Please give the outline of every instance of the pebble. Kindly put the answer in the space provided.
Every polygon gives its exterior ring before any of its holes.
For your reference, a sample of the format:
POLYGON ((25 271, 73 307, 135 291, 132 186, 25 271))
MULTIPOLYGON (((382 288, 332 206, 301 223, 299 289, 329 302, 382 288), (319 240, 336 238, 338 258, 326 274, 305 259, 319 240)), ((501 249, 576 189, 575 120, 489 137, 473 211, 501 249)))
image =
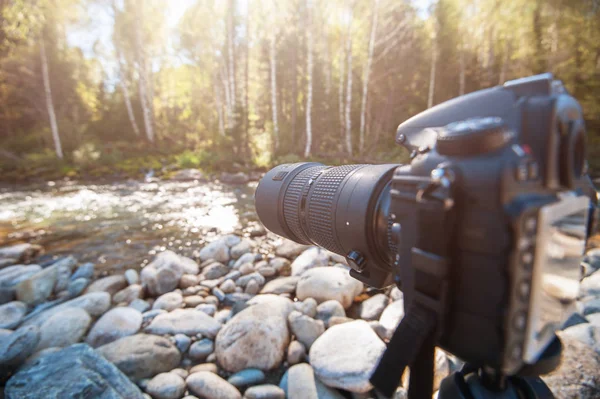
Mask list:
POLYGON ((25 243, 16 244, 0 248, 0 258, 6 258, 15 259, 21 262, 26 262, 34 258, 43 253, 43 249, 40 245, 25 243))
POLYGON ((246 263, 241 266, 240 265, 239 272, 243 275, 247 275, 255 271, 254 265, 251 263, 246 263))
POLYGON ((153 261, 141 270, 140 276, 142 284, 146 286, 150 295, 157 296, 172 291, 178 286, 180 278, 185 274, 198 274, 199 270, 198 264, 191 259, 178 255, 171 251, 164 251, 156 256, 153 261))
POLYGON ((290 259, 298 256, 305 250, 310 247, 309 246, 297 243, 288 239, 283 239, 282 243, 276 248, 275 252, 277 256, 286 258, 290 259))
POLYGON ((17 300, 31 306, 39 304, 45 301, 52 293, 58 276, 56 267, 49 267, 42 270, 25 279, 17 284, 15 290, 17 300))
POLYGON ((195 275, 188 274, 184 274, 180 279, 179 284, 180 289, 184 289, 195 286, 199 284, 200 280, 199 276, 195 275))
POLYGON ((365 321, 357 320, 331 327, 314 342, 309 353, 310 361, 318 378, 328 386, 347 390, 352 392, 363 393, 372 389, 369 379, 376 365, 386 346, 365 321))
POLYGON ((319 398, 318 396, 313 368, 308 363, 302 363, 290 367, 288 371, 287 388, 287 399, 319 398))
POLYGON ((229 272, 229 268, 223 264, 218 262, 216 262, 210 265, 209 265, 202 270, 201 278, 208 280, 212 280, 217 279, 224 276, 229 272))
POLYGON ((323 321, 319 320, 316 320, 297 311, 292 311, 287 318, 292 332, 296 337, 296 339, 302 343, 306 348, 310 348, 313 343, 320 335, 324 333, 325 329, 323 321))
POLYGON ((18 326, 27 312, 27 306, 22 302, 17 301, 13 301, 0 306, 0 329, 13 329, 18 326))
POLYGON ((54 315, 68 308, 80 308, 86 311, 91 317, 97 317, 103 314, 109 309, 111 301, 110 293, 102 292, 95 292, 86 294, 50 308, 31 317, 24 321, 23 325, 35 325, 39 326, 44 322, 54 315))
POLYGON ((85 263, 77 268, 70 278, 71 280, 75 280, 79 278, 84 278, 88 280, 90 280, 94 275, 94 271, 95 267, 94 264, 90 263, 85 263))
POLYGON ((155 317, 145 331, 153 334, 162 335, 167 334, 174 335, 180 333, 190 336, 194 336, 199 333, 210 338, 214 338, 221 329, 222 325, 217 321, 203 312, 198 311, 194 309, 177 309, 169 313, 164 313, 155 317))
POLYGON ((130 307, 118 307, 112 309, 103 315, 94 325, 91 329, 86 339, 86 343, 95 348, 107 344, 123 337, 133 335, 137 333, 141 327, 143 318, 141 312, 130 307))
POLYGON ((66 347, 78 342, 83 338, 91 323, 91 317, 86 311, 80 308, 67 308, 47 319, 40 327, 40 339, 38 344, 36 350, 40 350, 51 347, 66 347))
POLYGON ((316 317, 317 311, 317 303, 315 299, 311 298, 308 298, 303 301, 299 301, 294 303, 294 306, 296 310, 312 318, 316 317))
POLYGON ((15 366, 24 362, 35 350, 40 339, 40 332, 36 326, 29 326, 27 327, 22 327, 15 331, 0 337, 0 364, 15 366))
POLYGON ((272 277, 276 275, 278 273, 277 272, 274 267, 268 266, 262 266, 264 267, 257 268, 258 273, 265 277, 272 277))
POLYGON ((265 285, 261 291, 261 293, 266 294, 275 294, 294 293, 296 289, 297 284, 301 277, 292 276, 287 277, 280 277, 269 282, 265 285))
POLYGON ((241 257, 243 255, 251 251, 254 244, 251 240, 244 238, 237 244, 231 247, 230 252, 231 258, 233 259, 237 259, 241 257))
POLYGON ((241 388, 262 383, 265 379, 265 375, 262 370, 250 368, 248 369, 242 370, 232 375, 228 378, 228 382, 237 388, 241 388))
POLYGON ((225 294, 231 293, 235 291, 236 285, 233 280, 227 279, 229 280, 225 280, 220 286, 219 289, 225 294))
POLYGON ((269 265, 274 268, 274 269, 278 275, 283 276, 290 276, 291 274, 291 264, 289 260, 284 258, 278 257, 277 257, 270 260, 269 265))
POLYGON ((584 278, 581 282, 580 294, 583 298, 583 296, 600 296, 600 271, 596 271, 588 277, 584 278))
POLYGON ((241 399, 241 394, 236 388, 225 380, 214 373, 206 371, 202 371, 191 374, 186 380, 187 388, 194 394, 205 399, 241 399))
POLYGON ((202 363, 204 364, 199 364, 194 366, 191 368, 189 373, 192 374, 196 372, 205 371, 211 372, 217 374, 218 370, 216 364, 212 363, 202 363))
POLYGON ((154 399, 180 399, 185 391, 186 385, 184 379, 175 373, 160 373, 149 381, 145 390, 154 399))
POLYGON ((292 365, 299 363, 305 360, 307 352, 305 347, 300 341, 294 340, 289 344, 287 352, 287 362, 292 365))
POLYGON ((564 335, 576 339, 594 349, 598 353, 600 354, 600 327, 587 322, 586 324, 579 324, 568 328, 561 332, 564 335))
POLYGON ((255 272, 239 277, 236 281, 236 285, 242 287, 246 287, 246 286, 249 282, 253 280, 257 282, 260 287, 262 287, 265 283, 265 278, 260 274, 256 272, 255 272))
POLYGON ((222 240, 217 240, 203 247, 199 254, 201 261, 212 259, 222 263, 226 263, 230 260, 229 252, 229 248, 226 243, 222 240))
POLYGON ((296 276, 301 276, 305 272, 313 268, 321 266, 327 266, 329 261, 328 251, 317 247, 310 247, 304 251, 292 262, 291 267, 291 275, 296 276))
POLYGON ((79 295, 85 290, 89 283, 89 280, 85 278, 81 277, 74 280, 70 281, 67 287, 67 292, 68 290, 69 297, 73 298, 78 296, 79 295))
POLYGON ((199 311, 203 312, 210 316, 214 316, 217 310, 217 306, 215 304, 209 303, 204 303, 196 306, 195 309, 199 311))
POLYGON ((172 370, 169 372, 179 376, 183 379, 185 380, 189 374, 190 373, 186 370, 181 368, 176 368, 172 370))
POLYGON ((336 300, 329 300, 324 302, 323 302, 317 306, 316 311, 317 311, 316 318, 323 321, 326 327, 330 327, 330 320, 334 317, 340 317, 345 318, 346 314, 344 309, 342 305, 336 300))
POLYGON ((175 334, 174 337, 175 344, 180 352, 183 353, 187 352, 191 344, 191 338, 184 334, 175 334))
POLYGON ((399 323, 402 319, 404 315, 404 300, 399 300, 393 302, 386 307, 379 318, 379 322, 387 329, 392 332, 395 330, 399 323))
POLYGON ((151 308, 151 305, 146 301, 142 299, 135 299, 129 304, 129 308, 130 307, 137 310, 142 313, 146 312, 147 311, 151 308))
POLYGON ((225 301, 226 297, 226 295, 223 291, 216 287, 215 286, 212 290, 212 294, 217 298, 219 302, 221 302, 225 301))
POLYGON ((217 312, 214 316, 215 319, 221 323, 224 324, 231 318, 231 313, 232 313, 231 309, 222 309, 217 312))
POLYGON ((115 294, 119 291, 123 289, 127 286, 127 281, 123 275, 114 275, 101 278, 91 283, 87 288, 86 293, 101 292, 108 292, 111 296, 115 294))
POLYGON ((156 335, 136 334, 136 335, 124 337, 115 341, 97 348, 96 351, 118 367, 124 374, 133 379, 139 379, 152 377, 163 372, 168 372, 179 365, 181 358, 179 350, 167 339, 156 335))
POLYGON ((205 338, 200 340, 193 343, 189 349, 188 355, 192 360, 199 361, 205 361, 210 354, 214 352, 214 341, 205 338))
POLYGON ((129 285, 135 284, 139 284, 140 280, 139 273, 134 269, 129 269, 125 271, 124 276, 126 280, 129 285))
POLYGON ((403 294, 396 285, 391 289, 390 294, 390 298, 392 301, 396 301, 404 299, 403 298, 403 294))
POLYGON ((129 304, 134 301, 143 297, 143 287, 139 284, 132 284, 121 290, 113 295, 112 301, 117 304, 120 303, 124 303, 129 304))
POLYGON ((258 282, 255 280, 253 279, 249 281, 246 286, 244 292, 251 295, 257 295, 260 290, 260 286, 258 282))
POLYGON ((366 320, 378 320, 384 310, 388 304, 389 300, 385 294, 377 294, 364 301, 361 305, 360 318, 366 320))
POLYGON ((183 298, 184 303, 186 307, 195 307, 199 305, 204 302, 204 297, 197 295, 190 295, 192 296, 187 296, 183 298))
POLYGON ((346 310, 353 302, 354 297, 360 294, 363 288, 363 284, 350 276, 346 270, 335 267, 316 267, 305 272, 301 277, 296 288, 296 296, 301 300, 311 297, 320 303, 329 300, 338 300, 346 310))
POLYGON ((168 313, 168 312, 162 309, 153 309, 142 313, 143 321, 144 324, 149 322, 153 320, 156 317, 160 315, 168 313))
POLYGON ((275 385, 267 384, 259 385, 253 386, 247 389, 244 394, 244 399, 285 399, 285 391, 279 387, 275 385))
POLYGON ((0 287, 5 288, 11 288, 42 270, 41 266, 37 265, 14 265, 12 266, 6 267, 0 270, 0 287))
POLYGON ((243 255, 240 258, 235 261, 233 267, 234 269, 238 269, 243 265, 247 263, 251 263, 252 264, 256 259, 256 255, 252 253, 247 253, 243 255))
POLYGON ((583 305, 583 314, 586 316, 596 313, 600 313, 600 297, 598 297, 593 299, 583 302, 582 307, 583 305))
POLYGON ((390 331, 383 326, 379 321, 373 320, 368 321, 368 322, 370 326, 373 330, 379 337, 379 338, 383 340, 387 340, 389 338, 390 332, 390 331))
POLYGON ((183 298, 181 294, 175 292, 171 292, 162 295, 156 299, 152 307, 154 309, 163 309, 169 312, 179 308, 183 305, 183 298))

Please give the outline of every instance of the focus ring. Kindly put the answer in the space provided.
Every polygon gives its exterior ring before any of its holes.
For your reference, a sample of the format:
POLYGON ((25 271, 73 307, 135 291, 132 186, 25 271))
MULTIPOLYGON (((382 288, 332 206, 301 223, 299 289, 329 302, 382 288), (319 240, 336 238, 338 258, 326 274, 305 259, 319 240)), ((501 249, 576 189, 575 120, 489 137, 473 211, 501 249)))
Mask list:
POLYGON ((351 173, 365 165, 344 165, 325 170, 317 179, 310 191, 307 211, 308 225, 310 229, 309 233, 313 241, 317 244, 333 252, 340 253, 344 253, 343 249, 339 246, 335 237, 336 228, 335 223, 335 216, 337 205, 335 201, 336 195, 340 191, 343 180, 351 173))
POLYGON ((311 244, 311 240, 306 235, 301 225, 300 218, 300 203, 302 199, 302 195, 305 187, 312 176, 319 171, 327 167, 323 165, 310 167, 300 172, 290 183, 284 196, 283 207, 283 213, 285 222, 290 230, 296 236, 297 241, 301 241, 305 244, 311 244))

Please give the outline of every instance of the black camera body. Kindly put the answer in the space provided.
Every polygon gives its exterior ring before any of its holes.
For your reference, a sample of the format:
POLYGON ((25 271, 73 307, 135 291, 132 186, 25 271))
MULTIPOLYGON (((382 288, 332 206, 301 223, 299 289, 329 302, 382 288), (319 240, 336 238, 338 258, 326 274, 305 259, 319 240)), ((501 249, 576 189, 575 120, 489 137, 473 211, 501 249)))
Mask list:
POLYGON ((318 245, 347 257, 351 275, 369 285, 380 288, 396 283, 404 293, 405 309, 417 300, 436 310, 440 317, 436 341, 439 346, 478 367, 486 366, 507 375, 518 374, 526 365, 536 363, 544 350, 555 337, 554 333, 572 312, 578 292, 581 259, 590 227, 590 211, 596 204, 595 190, 586 174, 584 122, 580 106, 549 73, 510 82, 448 101, 411 118, 398 127, 396 141, 411 151, 411 163, 404 165, 348 165, 333 167, 310 163, 277 166, 265 175, 256 191, 256 208, 261 221, 271 231, 301 243, 318 245))

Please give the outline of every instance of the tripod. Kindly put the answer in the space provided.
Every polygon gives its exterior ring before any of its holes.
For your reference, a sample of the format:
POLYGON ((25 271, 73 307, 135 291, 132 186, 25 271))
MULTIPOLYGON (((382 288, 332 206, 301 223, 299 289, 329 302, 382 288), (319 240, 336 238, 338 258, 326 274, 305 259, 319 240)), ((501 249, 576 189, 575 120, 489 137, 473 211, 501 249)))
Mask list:
POLYGON ((516 376, 507 376, 485 367, 474 367, 467 364, 458 372, 453 373, 442 381, 437 399, 554 399, 554 395, 538 375, 550 373, 560 365, 562 346, 557 336, 541 356, 537 363, 527 366, 516 376))

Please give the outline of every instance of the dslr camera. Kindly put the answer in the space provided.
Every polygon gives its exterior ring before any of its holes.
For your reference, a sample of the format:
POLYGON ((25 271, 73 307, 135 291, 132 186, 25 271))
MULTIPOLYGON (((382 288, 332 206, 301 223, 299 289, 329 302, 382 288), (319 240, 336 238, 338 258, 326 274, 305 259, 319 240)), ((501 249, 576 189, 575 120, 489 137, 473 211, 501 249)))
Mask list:
MULTIPOLYGON (((346 257, 352 277, 378 289, 395 284, 404 292, 405 316, 381 361, 379 380, 371 382, 389 393, 394 389, 405 366, 411 366, 411 389, 420 347, 427 341, 496 376, 537 375, 543 369, 532 369, 552 347, 560 359, 560 343, 554 334, 574 311, 581 275, 580 263, 591 228, 597 195, 586 171, 586 135, 581 106, 550 73, 511 81, 444 102, 400 124, 395 141, 410 151, 410 164, 324 166, 318 163, 282 164, 267 172, 259 184, 255 196, 258 217, 270 231, 299 243, 319 246, 346 257), (382 377, 393 380, 386 389, 382 377), (384 367, 402 370, 381 371, 384 367)), ((556 367, 556 362, 545 366, 546 372, 556 367)))

